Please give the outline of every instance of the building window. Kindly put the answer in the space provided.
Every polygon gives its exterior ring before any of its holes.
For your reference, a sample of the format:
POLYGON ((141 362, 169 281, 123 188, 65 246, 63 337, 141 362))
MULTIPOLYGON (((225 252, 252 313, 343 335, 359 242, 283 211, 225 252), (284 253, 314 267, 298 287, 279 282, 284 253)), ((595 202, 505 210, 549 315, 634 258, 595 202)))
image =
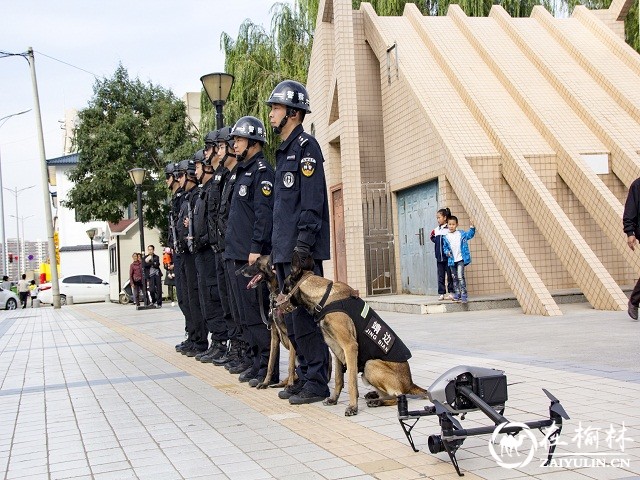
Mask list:
POLYGON ((117 273, 117 256, 116 247, 117 246, 113 245, 109 247, 110 269, 110 273, 117 273))

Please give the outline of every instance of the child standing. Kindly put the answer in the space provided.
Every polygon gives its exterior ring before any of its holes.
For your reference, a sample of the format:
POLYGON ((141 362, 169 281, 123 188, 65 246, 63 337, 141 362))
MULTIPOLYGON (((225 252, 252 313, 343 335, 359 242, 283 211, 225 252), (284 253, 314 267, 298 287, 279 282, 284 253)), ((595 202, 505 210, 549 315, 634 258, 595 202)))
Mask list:
POLYGON ((451 215, 450 208, 444 208, 437 211, 436 218, 438 225, 435 229, 431 231, 430 238, 434 245, 434 251, 437 263, 438 287, 439 301, 445 300, 445 293, 449 292, 448 299, 453 299, 452 293, 454 292, 453 281, 451 271, 448 266, 448 259, 443 249, 443 243, 446 233, 448 233, 448 219, 451 215), (445 275, 447 282, 448 291, 445 287, 445 275))
POLYGON ((444 251, 448 258, 448 264, 452 274, 455 292, 453 300, 467 303, 468 298, 464 271, 466 266, 471 263, 471 257, 469 249, 468 242, 475 234, 475 228, 472 221, 468 231, 457 229, 458 223, 458 219, 454 216, 450 216, 448 220, 448 232, 445 236, 443 244, 444 251))

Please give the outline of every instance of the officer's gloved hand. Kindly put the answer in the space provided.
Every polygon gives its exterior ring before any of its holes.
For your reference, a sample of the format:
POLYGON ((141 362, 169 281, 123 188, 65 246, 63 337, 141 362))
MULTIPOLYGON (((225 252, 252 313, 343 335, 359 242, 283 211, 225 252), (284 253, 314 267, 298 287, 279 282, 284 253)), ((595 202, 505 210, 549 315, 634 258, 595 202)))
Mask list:
POLYGON ((313 270, 313 259, 310 252, 310 247, 302 242, 298 242, 294 250, 292 261, 292 264, 299 262, 299 267, 303 270, 313 270))

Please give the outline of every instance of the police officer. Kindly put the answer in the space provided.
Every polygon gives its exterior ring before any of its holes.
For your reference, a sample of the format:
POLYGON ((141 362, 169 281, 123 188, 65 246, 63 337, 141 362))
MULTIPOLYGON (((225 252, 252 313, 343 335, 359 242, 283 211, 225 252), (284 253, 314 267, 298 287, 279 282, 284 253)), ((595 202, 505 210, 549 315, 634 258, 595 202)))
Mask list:
MULTIPOLYGON (((264 158, 262 148, 267 139, 264 125, 256 117, 241 117, 235 125, 231 134, 234 140, 234 149, 238 161, 238 165, 225 236, 226 246, 224 255, 229 273, 237 270, 248 264, 253 264, 261 254, 270 254, 271 248, 273 182, 274 178, 273 169, 264 158)), ((247 289, 249 278, 239 274, 230 282, 242 325, 246 329, 248 342, 251 348, 250 355, 252 362, 240 376, 238 381, 247 382, 254 386, 263 381, 266 374, 270 347, 270 334, 266 325, 269 303, 266 288, 247 289)), ((275 371, 274 378, 278 382, 279 373, 275 371)))
POLYGON ((215 261, 215 255, 211 247, 208 212, 208 199, 214 185, 212 181, 214 170, 218 165, 217 145, 218 131, 208 132, 205 138, 205 147, 203 156, 194 157, 196 176, 199 186, 196 194, 193 215, 194 225, 193 225, 195 260, 200 304, 204 320, 208 331, 211 335, 211 342, 209 348, 204 352, 197 354, 194 358, 204 363, 211 363, 214 358, 219 358, 226 352, 227 328, 223 316, 223 312, 219 295, 215 261))
MULTIPOLYGON (((305 114, 311 112, 307 91, 303 85, 290 79, 277 84, 266 104, 272 108, 268 118, 274 131, 283 140, 276 152, 276 165, 274 195, 274 218, 272 242, 273 246, 272 257, 281 288, 291 269, 291 260, 295 252, 303 263, 309 258, 314 259, 314 273, 322 276, 322 261, 330 258, 330 229, 328 204, 323 155, 315 138, 304 132, 302 125, 305 114)), ((279 393, 279 398, 288 399, 291 404, 300 404, 321 401, 329 395, 327 370, 330 359, 328 349, 313 317, 304 308, 300 308, 285 316, 289 337, 296 349, 299 363, 299 382, 279 393)))
MULTIPOLYGON (((197 182, 194 159, 180 161, 180 167, 185 173, 181 180, 181 184, 185 192, 178 219, 178 245, 182 255, 184 280, 182 284, 186 302, 190 313, 189 317, 191 321, 188 329, 188 333, 191 340, 189 347, 181 350, 182 354, 192 357, 208 349, 208 333, 201 310, 195 260, 195 249, 193 226, 193 212, 198 191, 196 187, 197 182)), ((201 161, 204 156, 204 150, 200 150, 193 156, 201 161)))
POLYGON ((185 331, 186 339, 176 346, 176 351, 180 352, 183 348, 187 347, 190 342, 188 335, 188 327, 190 324, 188 307, 185 301, 185 295, 183 291, 181 282, 185 282, 184 277, 182 258, 178 247, 177 224, 181 205, 184 198, 184 190, 181 186, 181 179, 184 174, 179 168, 178 164, 171 162, 165 168, 165 177, 166 183, 172 194, 169 216, 168 244, 173 249, 173 258, 175 278, 176 296, 177 294, 178 304, 185 319, 185 331))
POLYGON ((233 362, 236 367, 238 358, 242 350, 242 341, 239 316, 235 302, 229 286, 223 255, 225 248, 224 234, 228 218, 228 208, 233 190, 237 163, 231 136, 232 127, 223 127, 219 132, 217 138, 217 155, 220 159, 212 180, 213 184, 208 199, 210 238, 212 239, 212 248, 215 253, 216 267, 219 294, 223 311, 223 315, 227 326, 228 348, 224 355, 211 361, 216 365, 226 365, 233 362), (225 191, 224 203, 222 199, 223 191, 225 191))

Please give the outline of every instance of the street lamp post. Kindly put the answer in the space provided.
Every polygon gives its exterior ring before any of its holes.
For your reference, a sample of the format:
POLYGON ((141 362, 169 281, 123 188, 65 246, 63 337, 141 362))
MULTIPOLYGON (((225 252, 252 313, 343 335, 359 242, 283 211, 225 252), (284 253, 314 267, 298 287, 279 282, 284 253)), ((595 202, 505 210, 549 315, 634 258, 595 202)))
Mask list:
POLYGON ((15 216, 11 215, 11 217, 16 217, 16 224, 17 246, 19 256, 18 277, 19 278, 22 271, 22 256, 20 242, 19 217, 19 206, 18 197, 20 193, 24 191, 35 187, 35 185, 31 185, 31 186, 19 189, 15 186, 13 190, 6 187, 3 188, 8 191, 14 195, 15 199, 15 204, 16 214, 15 216))
POLYGON ((223 107, 226 102, 234 81, 234 76, 226 73, 213 73, 202 76, 200 79, 207 95, 216 110, 216 129, 220 129, 224 126, 223 107))
POLYGON ((90 240, 91 252, 93 275, 95 275, 95 268, 94 249, 93 240, 95 236, 96 232, 96 228, 93 228, 86 231, 86 232, 90 240))
MULTIPOLYGON (((145 255, 144 228, 142 201, 142 184, 145 178, 146 170, 142 168, 134 168, 128 171, 128 172, 132 181, 136 187, 137 195, 137 208, 140 237, 140 248, 142 259, 145 255)), ((143 264, 142 268, 143 282, 144 306, 138 306, 136 310, 155 308, 155 306, 149 304, 146 273, 143 264)))
MULTIPOLYGON (((6 238, 6 234, 4 216, 4 201, 2 180, 1 161, 1 154, 0 156, 0 210, 2 233, 1 240, 2 244, 3 258, 2 264, 3 268, 7 269, 7 262, 8 256, 6 238)), ((13 114, 0 118, 0 127, 2 127, 10 118, 27 113, 32 110, 30 109, 24 111, 13 114)))
MULTIPOLYGON (((19 266, 20 271, 18 274, 18 278, 20 275, 20 273, 26 273, 27 264, 26 261, 26 238, 24 226, 24 220, 33 217, 34 215, 25 216, 21 216, 9 215, 9 217, 16 218, 17 225, 18 227, 18 218, 22 225, 22 247, 20 247, 20 242, 18 242, 19 266)), ((17 238, 20 239, 19 233, 17 238)))

